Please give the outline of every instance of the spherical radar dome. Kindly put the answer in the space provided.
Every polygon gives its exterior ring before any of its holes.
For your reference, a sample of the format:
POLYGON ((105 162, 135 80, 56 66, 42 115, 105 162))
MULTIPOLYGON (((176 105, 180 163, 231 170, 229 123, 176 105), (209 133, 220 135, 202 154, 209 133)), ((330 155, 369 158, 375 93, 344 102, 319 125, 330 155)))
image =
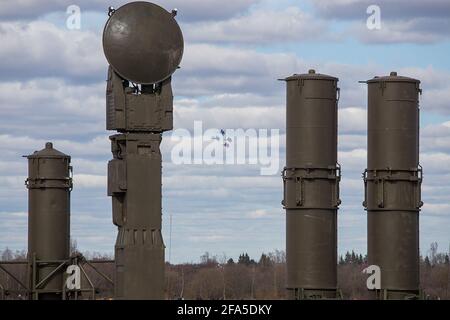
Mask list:
POLYGON ((182 59, 184 44, 181 29, 171 13, 156 4, 145 2, 131 2, 115 10, 106 23, 103 34, 103 45, 104 53, 109 63, 120 76, 135 83, 146 84, 156 83, 166 79, 172 75, 179 65, 182 59))

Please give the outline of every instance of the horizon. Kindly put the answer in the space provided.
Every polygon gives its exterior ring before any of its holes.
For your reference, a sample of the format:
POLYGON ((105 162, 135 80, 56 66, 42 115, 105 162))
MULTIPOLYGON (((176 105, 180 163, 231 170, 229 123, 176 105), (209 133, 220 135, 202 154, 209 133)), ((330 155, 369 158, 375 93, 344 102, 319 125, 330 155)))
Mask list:
MULTIPOLYGON (((205 252, 236 257, 244 251, 254 258, 277 249, 285 251, 285 214, 281 204, 282 196, 281 171, 285 162, 285 86, 278 79, 296 73, 306 73, 310 69, 338 77, 341 90, 339 105, 338 162, 342 165, 341 204, 338 211, 338 257, 347 251, 366 252, 367 234, 367 218, 362 204, 364 187, 361 175, 366 167, 367 87, 357 82, 395 71, 400 75, 420 79, 423 92, 420 102, 420 162, 424 169, 423 194, 424 206, 420 214, 420 250, 423 254, 434 241, 444 252, 450 245, 450 102, 450 1, 381 1, 381 30, 367 29, 367 0, 356 0, 350 8, 346 1, 238 0, 225 3, 215 0, 199 6, 197 1, 156 1, 167 10, 178 8, 177 18, 185 38, 185 55, 172 80, 174 97, 174 130, 164 133, 161 147, 163 162, 163 238, 166 245, 166 261, 169 256, 170 220, 172 216, 171 264, 196 260, 205 252), (279 169, 275 174, 264 176, 259 163, 251 165, 249 155, 245 156, 246 164, 175 164, 171 154, 176 141, 172 139, 175 130, 184 129, 193 134, 196 121, 202 121, 203 129, 279 129, 279 169)), ((74 187, 71 197, 71 235, 81 251, 113 254, 117 230, 112 222, 111 201, 106 192, 107 161, 112 158, 108 136, 116 133, 105 129, 105 94, 108 63, 103 55, 101 37, 109 6, 129 2, 118 0, 95 2, 84 0, 56 2, 46 0, 2 4, 0 15, 0 35, 2 39, 0 50, 0 140, 3 150, 0 160, 0 251, 7 247, 16 250, 27 249, 27 190, 24 184, 27 174, 27 162, 22 156, 43 148, 45 142, 52 141, 56 149, 71 156, 74 169, 74 187), (67 7, 74 4, 81 9, 81 27, 69 29, 67 7)))

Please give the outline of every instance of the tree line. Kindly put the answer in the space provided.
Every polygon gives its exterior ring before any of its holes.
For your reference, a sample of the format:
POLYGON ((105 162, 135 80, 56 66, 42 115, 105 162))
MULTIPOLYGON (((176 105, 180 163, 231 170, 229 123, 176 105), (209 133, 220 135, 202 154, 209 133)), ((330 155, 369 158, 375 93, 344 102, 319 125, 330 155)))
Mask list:
MULTIPOLYGON (((258 258, 253 258, 245 251, 235 258, 217 255, 205 252, 196 263, 166 264, 166 299, 173 299, 285 299, 286 256, 284 251, 277 250, 261 254, 258 258)), ((426 255, 420 258, 420 273, 422 289, 431 297, 442 299, 450 299, 450 269, 449 254, 438 251, 437 243, 432 243, 426 255)), ((367 256, 353 251, 349 251, 339 257, 337 262, 338 268, 338 285, 345 299, 371 299, 371 294, 365 287, 367 276, 361 272, 367 265, 367 256)), ((86 271, 98 291, 97 298, 111 298, 113 294, 113 288, 108 282, 92 270, 86 266, 86 271)), ((0 285, 13 291, 5 298, 14 299, 20 298, 14 290, 20 289, 6 273, 0 270, 0 285)), ((0 260, 17 260, 22 261, 26 259, 26 251, 13 251, 7 248, 0 251, 0 260)), ((26 282, 26 265, 7 265, 7 269, 19 278, 22 282, 26 282)), ((111 278, 114 277, 114 263, 103 263, 95 266, 111 278)), ((112 256, 88 251, 85 255, 89 260, 112 260, 112 256)))

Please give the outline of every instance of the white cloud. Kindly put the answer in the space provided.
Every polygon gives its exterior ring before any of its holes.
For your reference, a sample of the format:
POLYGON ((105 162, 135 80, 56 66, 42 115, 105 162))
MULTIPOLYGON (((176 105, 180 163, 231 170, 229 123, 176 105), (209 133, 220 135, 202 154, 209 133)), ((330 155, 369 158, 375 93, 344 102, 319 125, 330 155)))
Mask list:
MULTIPOLYGON (((262 79, 254 78, 261 75, 272 76, 272 83, 275 84, 278 78, 290 75, 299 70, 306 70, 305 64, 292 53, 261 53, 254 50, 235 47, 223 47, 205 44, 188 44, 185 49, 185 54, 182 63, 180 73, 184 72, 195 73, 195 75, 204 77, 216 73, 221 76, 231 75, 238 78, 235 80, 238 84, 243 77, 251 76, 255 86, 262 79)), ((223 90, 218 93, 224 93, 223 90)))
MULTIPOLYGON (((355 134, 342 134, 338 136, 338 147, 340 151, 349 151, 361 148, 366 148, 367 142, 367 137, 364 131, 363 133, 355 134)), ((345 126, 344 128, 341 130, 345 130, 345 126)))
POLYGON ((342 166, 345 171, 352 171, 363 172, 366 166, 367 152, 365 149, 356 149, 348 151, 338 151, 338 160, 342 166))
MULTIPOLYGON (((55 148, 62 152, 72 156, 82 157, 80 156, 91 157, 103 157, 106 155, 110 155, 110 143, 106 135, 94 137, 91 140, 84 142, 69 140, 63 140, 55 139, 52 141, 55 148)), ((43 149, 47 141, 42 139, 34 139, 29 137, 23 136, 0 135, 0 143, 7 149, 12 160, 16 160, 23 155, 31 154, 35 150, 43 149)))
POLYGON ((256 209, 258 210, 254 210, 248 213, 247 216, 252 219, 258 219, 265 218, 276 217, 276 216, 280 217, 284 210, 281 209, 275 212, 271 212, 265 209, 256 209))
MULTIPOLYGON (((2 9, 0 12, 0 18, 9 19, 28 19, 54 12, 66 12, 67 7, 74 4, 79 6, 82 11, 99 11, 105 13, 105 17, 109 6, 113 6, 116 8, 131 1, 125 0, 78 0, 74 2, 73 0, 21 0, 19 1, 2 3, 2 9)), ((218 0, 210 0, 206 1, 198 0, 159 0, 153 1, 169 11, 174 8, 178 8, 179 12, 177 19, 192 21, 193 20, 207 20, 224 19, 246 10, 252 5, 258 2, 257 0, 229 0, 225 2, 218 0)))
POLYGON ((339 77, 341 79, 339 85, 341 89, 340 106, 345 107, 361 105, 367 100, 364 94, 365 87, 357 84, 358 80, 371 78, 380 67, 375 65, 361 66, 331 62, 317 61, 306 61, 292 52, 288 51, 284 53, 264 53, 253 49, 238 47, 226 47, 209 44, 186 44, 185 53, 181 66, 174 77, 174 83, 177 94, 187 97, 207 96, 224 94, 257 95, 271 99, 278 96, 280 102, 284 105, 285 83, 276 80, 297 73, 306 73, 308 69, 314 68, 319 73, 323 73, 339 77))
POLYGON ((377 30, 369 30, 364 22, 355 24, 350 30, 361 42, 365 43, 388 44, 412 43, 429 44, 439 42, 437 41, 448 39, 448 33, 444 31, 450 27, 450 22, 446 19, 429 21, 428 19, 420 18, 407 20, 385 21, 382 20, 381 29, 377 30))
POLYGON ((427 215, 432 215, 447 216, 450 211, 450 204, 447 203, 443 204, 439 204, 425 203, 422 209, 423 213, 427 215))
POLYGON ((192 186, 197 186, 196 189, 203 192, 222 188, 232 190, 243 189, 247 190, 250 189, 279 188, 282 183, 280 176, 255 176, 239 177, 233 176, 229 177, 225 176, 215 176, 211 175, 201 176, 184 176, 174 175, 176 176, 163 177, 163 183, 164 187, 170 190, 179 190, 177 189, 188 190, 192 186))
POLYGON ((192 107, 188 108, 180 107, 175 111, 174 123, 176 128, 192 128, 195 121, 203 121, 204 130, 208 128, 275 128, 284 130, 285 124, 285 108, 275 107, 248 107, 243 105, 240 107, 216 107, 206 108, 192 107))
POLYGON ((317 15, 322 18, 337 20, 350 20, 352 23, 347 31, 347 35, 354 36, 364 43, 376 43, 380 44, 399 43, 435 43, 439 41, 449 39, 449 33, 447 32, 450 26, 450 3, 446 0, 432 0, 428 1, 414 0, 379 0, 375 2, 371 0, 317 0, 311 1, 316 10, 317 15), (380 7, 381 21, 381 29, 377 30, 369 30, 366 26, 366 21, 369 15, 366 11, 370 5, 376 5, 380 7))
POLYGON ((0 212, 0 215, 6 215, 6 214, 10 216, 11 217, 28 217, 28 212, 0 212))
MULTIPOLYGON (((346 195, 356 195, 360 198, 363 193, 364 187, 363 180, 361 174, 359 175, 358 179, 355 178, 356 174, 351 176, 345 172, 345 168, 343 168, 344 171, 340 186, 341 192, 346 195)), ((354 204, 345 203, 344 205, 348 208, 350 206, 355 206, 354 204)), ((356 206, 358 209, 361 209, 360 204, 359 202, 356 206)), ((361 201, 362 203, 362 199, 361 197, 361 201)), ((361 172, 363 171, 362 169, 361 172)))
POLYGON ((366 10, 370 5, 377 4, 381 9, 382 17, 389 19, 408 18, 420 16, 421 17, 450 17, 450 3, 446 0, 429 0, 425 1, 419 0, 378 0, 375 2, 372 0, 313 0, 311 2, 317 10, 319 14, 328 18, 339 19, 361 19, 365 21, 367 17, 366 10))
POLYGON ((364 134, 367 129, 367 113, 366 109, 353 107, 347 108, 340 108, 338 111, 338 118, 339 134, 357 133, 364 134))
POLYGON ((423 166, 426 173, 442 173, 443 171, 448 172, 450 171, 450 154, 446 153, 438 152, 440 153, 425 153, 420 155, 420 162, 423 166))
POLYGON ((63 80, 55 78, 46 78, 28 81, 0 82, 0 103, 2 107, 0 110, 0 116, 16 116, 39 115, 45 114, 49 117, 60 116, 60 120, 64 120, 63 117, 84 117, 90 121, 94 119, 97 121, 103 120, 105 113, 105 93, 106 87, 105 83, 98 83, 86 85, 68 83, 63 80))
MULTIPOLYGON (((292 7, 279 10, 250 6, 258 1, 164 1, 165 8, 178 7, 180 24, 187 40, 184 59, 173 79, 175 102, 175 127, 191 128, 194 120, 204 120, 205 127, 228 128, 285 128, 285 84, 276 80, 294 73, 302 73, 311 68, 340 78, 341 96, 339 104, 339 158, 343 172, 341 187, 342 201, 339 226, 340 247, 365 249, 366 218, 362 207, 363 187, 361 173, 366 166, 366 112, 367 94, 365 85, 358 85, 357 81, 388 73, 384 65, 376 62, 362 64, 325 61, 321 58, 305 60, 295 48, 280 45, 293 42, 302 46, 305 40, 323 39, 324 22, 292 7), (274 50, 261 50, 261 45, 274 50)), ((79 248, 112 251, 116 233, 110 217, 111 202, 105 193, 107 162, 112 156, 105 126, 105 81, 107 64, 103 56, 101 45, 101 30, 69 31, 43 21, 19 22, 0 22, 0 34, 2 41, 0 48, 0 142, 2 149, 0 172, 1 231, 0 246, 13 242, 21 248, 26 247, 26 160, 19 157, 42 147, 46 141, 53 141, 56 148, 72 156, 75 176, 72 203, 73 236, 79 240, 79 248)), ((163 231, 167 237, 168 214, 173 214, 174 222, 173 249, 178 261, 198 256, 206 250, 217 252, 218 248, 226 248, 227 253, 237 254, 244 249, 255 255, 271 246, 283 249, 284 219, 280 202, 282 197, 282 181, 280 176, 260 177, 258 166, 178 166, 170 163, 170 131, 163 140, 163 231), (251 245, 241 245, 251 237, 251 245)), ((443 115, 450 115, 450 73, 440 70, 436 61, 430 61, 430 66, 398 69, 399 74, 419 78, 425 91, 421 99, 421 114, 432 112, 440 115, 442 122, 421 128, 421 160, 425 174, 423 193, 425 203, 422 229, 427 241, 440 216, 439 224, 445 225, 450 193, 450 134, 448 120, 443 115)), ((386 26, 392 26, 386 39, 417 41, 416 36, 442 37, 433 27, 416 20, 413 14, 408 18, 387 18, 386 26)), ((23 1, 2 5, 1 17, 15 20, 18 16, 29 18, 56 10, 64 10, 67 1, 23 1)), ((365 23, 365 10, 358 12, 359 0, 339 0, 322 2, 337 17, 341 12, 330 8, 347 3, 346 10, 357 12, 360 22, 365 23)), ((82 10, 103 10, 112 3, 80 0, 82 10)), ((281 134, 280 169, 285 161, 285 137, 281 134)), ((448 239, 448 233, 441 232, 438 239, 448 239)))
POLYGON ((38 77, 64 77, 76 80, 99 80, 106 77, 107 63, 102 53, 101 38, 99 34, 89 31, 67 30, 59 28, 48 22, 38 21, 25 22, 0 22, 0 34, 2 41, 0 48, 0 66, 2 70, 0 77, 4 79, 20 79, 38 77))
POLYGON ((428 125, 421 129, 421 136, 420 145, 421 151, 428 152, 435 152, 439 151, 444 152, 450 152, 450 126, 448 122, 438 124, 432 124, 428 125))
POLYGON ((78 188, 102 188, 106 190, 107 181, 107 177, 105 176, 94 175, 82 174, 74 174, 73 179, 74 186, 78 188))
POLYGON ((186 25, 184 31, 188 41, 201 42, 226 42, 247 44, 269 44, 308 40, 317 40, 326 38, 326 28, 324 23, 318 20, 296 7, 289 7, 280 11, 258 10, 252 11, 247 15, 243 15, 223 21, 207 22, 200 22, 186 25))

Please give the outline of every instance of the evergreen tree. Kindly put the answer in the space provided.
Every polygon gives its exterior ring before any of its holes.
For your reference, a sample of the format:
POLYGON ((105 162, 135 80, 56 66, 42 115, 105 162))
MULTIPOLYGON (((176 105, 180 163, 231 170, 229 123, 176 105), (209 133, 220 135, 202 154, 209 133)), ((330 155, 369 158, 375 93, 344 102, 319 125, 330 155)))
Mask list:
POLYGON ((349 251, 347 251, 345 257, 345 264, 347 264, 351 263, 351 255, 349 251))
POLYGON ((272 265, 272 261, 269 256, 263 253, 261 256, 259 261, 258 264, 263 267, 268 267, 272 265))
POLYGON ((354 250, 352 250, 351 257, 351 263, 353 264, 357 262, 356 254, 355 254, 354 250))
POLYGON ((244 253, 239 256, 238 264, 240 264, 249 265, 250 263, 250 258, 248 254, 246 253, 244 253))

